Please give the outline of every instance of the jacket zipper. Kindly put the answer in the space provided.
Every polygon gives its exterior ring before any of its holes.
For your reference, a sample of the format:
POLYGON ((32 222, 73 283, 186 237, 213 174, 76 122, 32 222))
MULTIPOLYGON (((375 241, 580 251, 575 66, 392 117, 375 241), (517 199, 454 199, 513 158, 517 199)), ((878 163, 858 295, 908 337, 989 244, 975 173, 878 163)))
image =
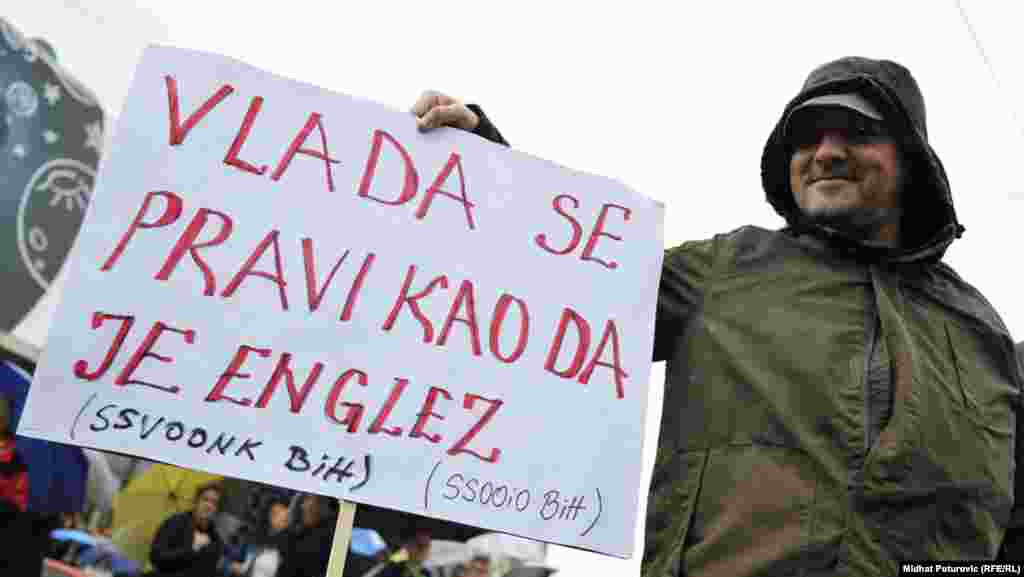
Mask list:
POLYGON ((871 434, 871 393, 870 378, 871 364, 878 345, 877 339, 879 330, 879 318, 877 308, 877 301, 872 299, 870 306, 870 326, 868 331, 867 354, 864 363, 863 389, 864 395, 864 448, 865 460, 871 448, 872 443, 871 434))

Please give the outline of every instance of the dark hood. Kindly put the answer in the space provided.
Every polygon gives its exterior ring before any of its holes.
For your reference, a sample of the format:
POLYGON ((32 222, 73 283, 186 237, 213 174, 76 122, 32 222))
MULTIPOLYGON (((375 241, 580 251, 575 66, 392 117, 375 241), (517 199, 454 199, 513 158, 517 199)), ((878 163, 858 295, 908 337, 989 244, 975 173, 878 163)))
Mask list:
POLYGON ((940 261, 948 246, 965 231, 956 218, 949 183, 941 162, 928 142, 925 105, 920 89, 908 70, 896 62, 855 57, 846 57, 822 65, 809 75, 798 95, 788 103, 764 147, 761 165, 762 183, 768 200, 794 232, 811 232, 828 238, 861 253, 866 253, 889 262, 919 263, 940 261), (789 184, 789 151, 784 140, 785 121, 790 111, 804 101, 821 95, 856 92, 872 103, 882 114, 902 149, 908 170, 903 199, 902 246, 898 249, 883 249, 869 247, 834 230, 809 224, 795 203, 789 184))

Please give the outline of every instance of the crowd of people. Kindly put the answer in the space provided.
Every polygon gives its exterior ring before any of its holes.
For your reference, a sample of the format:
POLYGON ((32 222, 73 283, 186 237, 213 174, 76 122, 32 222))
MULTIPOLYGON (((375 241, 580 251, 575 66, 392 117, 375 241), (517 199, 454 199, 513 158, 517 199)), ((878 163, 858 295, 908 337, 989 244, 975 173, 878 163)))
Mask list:
MULTIPOLYGON (((113 577, 323 577, 330 560, 339 501, 326 497, 238 479, 217 478, 198 487, 188 509, 170 514, 159 523, 144 559, 133 559, 116 544, 112 513, 89 506, 87 511, 41 514, 30 510, 28 468, 15 451, 17 438, 11 426, 11 401, 0 392, 0 530, 6 543, 18 544, 9 548, 4 560, 13 575, 36 575, 43 559, 51 559, 70 569, 98 568, 113 577)), ((392 536, 394 544, 380 543, 380 549, 371 554, 349 550, 344 567, 343 577, 488 577, 497 570, 488 554, 477 553, 464 561, 435 567, 430 564, 433 536, 429 526, 411 519, 392 536)), ((123 485, 145 474, 149 467, 135 466, 123 485)))
POLYGON ((196 494, 194 507, 189 511, 173 514, 161 524, 152 543, 150 558, 154 570, 153 577, 209 577, 217 574, 226 577, 299 577, 324 575, 330 555, 333 536, 331 500, 317 495, 306 495, 301 498, 300 517, 295 525, 289 522, 289 502, 272 500, 264 513, 262 522, 256 527, 243 526, 226 538, 216 527, 216 519, 225 489, 221 483, 215 482, 201 487, 196 494))
MULTIPOLYGON (((150 558, 155 571, 146 577, 320 577, 325 575, 331 554, 336 516, 335 500, 312 494, 297 497, 298 520, 290 522, 292 505, 285 499, 271 499, 260 512, 260 522, 254 526, 243 525, 227 538, 215 527, 218 510, 226 489, 222 483, 213 482, 198 488, 192 510, 172 515, 161 524, 152 543, 150 558)), ((386 547, 369 557, 349 550, 343 573, 344 577, 443 577, 428 565, 433 540, 430 528, 411 520, 400 531, 396 548, 386 547)), ((454 577, 490 577, 492 567, 490 555, 476 554, 464 563, 448 567, 444 574, 454 577)))
MULTIPOLYGON (((119 570, 105 564, 113 577, 322 577, 326 572, 330 558, 338 510, 336 500, 313 494, 297 494, 291 499, 273 497, 252 513, 257 522, 241 521, 221 509, 228 499, 231 483, 212 481, 197 489, 191 508, 170 515, 161 522, 150 545, 148 571, 141 565, 129 563, 119 570)), ((490 555, 477 554, 465 562, 441 568, 429 567, 432 538, 430 530, 412 522, 399 533, 394 547, 385 546, 371 556, 348 551, 343 577, 489 577, 492 568, 490 555)), ((93 548, 61 539, 51 539, 46 555, 71 567, 90 566, 99 559, 93 548)), ((110 528, 87 528, 82 514, 59 515, 60 528, 86 531, 101 540, 110 535, 110 528)))

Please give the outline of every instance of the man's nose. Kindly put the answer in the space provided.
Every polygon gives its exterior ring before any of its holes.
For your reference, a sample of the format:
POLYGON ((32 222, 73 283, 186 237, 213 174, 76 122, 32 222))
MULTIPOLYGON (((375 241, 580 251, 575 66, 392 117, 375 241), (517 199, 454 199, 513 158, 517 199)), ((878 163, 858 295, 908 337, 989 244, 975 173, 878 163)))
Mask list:
POLYGON ((844 135, 836 131, 829 131, 823 133, 817 144, 814 156, 814 161, 822 163, 828 163, 839 160, 846 160, 848 155, 848 148, 849 144, 844 135))

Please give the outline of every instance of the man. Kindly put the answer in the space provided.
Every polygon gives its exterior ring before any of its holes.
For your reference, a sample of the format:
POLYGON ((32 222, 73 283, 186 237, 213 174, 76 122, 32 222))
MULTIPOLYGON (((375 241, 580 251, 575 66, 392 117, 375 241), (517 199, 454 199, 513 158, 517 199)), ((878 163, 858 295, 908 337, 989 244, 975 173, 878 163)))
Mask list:
MULTIPOLYGON (((940 259, 961 232, 943 167, 928 141, 924 100, 909 70, 894 62, 849 57, 830 62, 811 72, 798 95, 787 104, 763 151, 761 179, 769 202, 789 225, 779 232, 749 226, 702 241, 687 242, 666 252, 659 293, 654 361, 667 361, 663 421, 649 497, 643 572, 652 577, 691 575, 897 575, 903 561, 995 558, 1007 528, 1020 522, 1012 510, 1024 475, 1013 476, 1021 446, 1015 443, 1022 378, 1008 331, 989 303, 940 259)), ((423 130, 450 123, 481 132, 485 120, 465 107, 427 93, 414 109, 423 130)))
POLYGON ((218 565, 223 551, 223 544, 213 523, 223 491, 219 483, 213 482, 200 487, 197 491, 193 510, 172 515, 158 529, 151 547, 150 559, 159 577, 209 577, 217 574, 218 565))
POLYGON ((224 562, 225 574, 229 577, 275 577, 283 555, 289 544, 288 530, 290 522, 289 502, 279 498, 273 498, 265 509, 262 519, 257 527, 247 528, 243 534, 237 537, 237 544, 227 545, 224 562))
POLYGON ((0 393, 0 514, 14 516, 27 510, 29 482, 27 468, 16 453, 15 446, 15 436, 10 425, 11 406, 6 395, 0 393))
MULTIPOLYGON (((7 396, 0 391, 0 542, 4 543, 4 551, 0 556, 0 563, 14 574, 27 573, 33 568, 39 567, 45 555, 45 547, 41 546, 38 536, 40 523, 31 514, 26 512, 28 500, 29 486, 28 471, 15 449, 15 437, 11 423, 11 404, 7 396)), ((4 362, 0 361, 1 370, 4 362)))
POLYGON ((326 572, 330 557, 334 528, 331 517, 330 502, 327 498, 314 494, 306 494, 300 502, 301 524, 290 537, 287 548, 283 553, 283 560, 276 577, 322 577, 326 572))
POLYGON ((430 531, 413 520, 404 527, 398 537, 401 541, 401 547, 383 563, 367 573, 364 577, 431 577, 431 573, 424 567, 424 563, 430 558, 432 535, 430 531))

